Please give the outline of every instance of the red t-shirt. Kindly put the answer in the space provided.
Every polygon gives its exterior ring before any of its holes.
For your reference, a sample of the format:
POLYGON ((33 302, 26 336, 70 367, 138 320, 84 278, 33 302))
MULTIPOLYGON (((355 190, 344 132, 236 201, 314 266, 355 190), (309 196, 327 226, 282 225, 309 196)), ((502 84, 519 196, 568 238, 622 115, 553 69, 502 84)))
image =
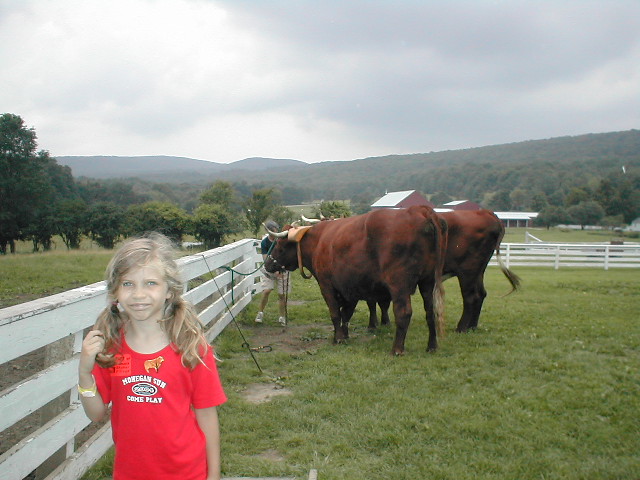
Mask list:
POLYGON ((114 480, 203 480, 207 477, 206 441, 203 433, 199 427, 193 409, 207 408, 220 405, 226 401, 210 346, 204 358, 205 365, 199 364, 192 370, 182 365, 180 355, 170 345, 155 354, 141 354, 132 350, 123 339, 120 364, 106 370, 96 365, 93 371, 98 389, 105 404, 112 403, 111 419, 115 449, 114 480))

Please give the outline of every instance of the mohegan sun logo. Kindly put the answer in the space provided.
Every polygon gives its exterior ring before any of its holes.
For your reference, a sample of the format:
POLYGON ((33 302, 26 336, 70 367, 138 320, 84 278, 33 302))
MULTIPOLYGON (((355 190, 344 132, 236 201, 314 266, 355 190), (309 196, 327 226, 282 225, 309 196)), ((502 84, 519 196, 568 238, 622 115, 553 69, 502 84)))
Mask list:
POLYGON ((154 385, 147 383, 138 383, 132 387, 132 392, 137 395, 142 396, 152 396, 156 394, 158 390, 154 385))

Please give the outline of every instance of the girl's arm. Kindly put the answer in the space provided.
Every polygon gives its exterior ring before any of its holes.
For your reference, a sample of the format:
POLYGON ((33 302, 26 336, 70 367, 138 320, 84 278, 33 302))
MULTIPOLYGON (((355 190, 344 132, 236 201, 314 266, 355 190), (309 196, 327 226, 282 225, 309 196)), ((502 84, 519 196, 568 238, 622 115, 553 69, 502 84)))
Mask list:
POLYGON ((78 386, 83 389, 95 389, 95 396, 91 397, 79 396, 85 412, 89 419, 95 422, 99 421, 104 418, 107 411, 107 407, 104 403, 100 394, 96 388, 95 380, 91 372, 95 364, 96 355, 104 349, 104 341, 103 334, 98 330, 92 330, 87 335, 83 341, 79 364, 79 377, 78 386))
POLYGON ((208 466, 208 473, 207 480, 220 480, 221 476, 220 469, 220 440, 218 416, 216 407, 211 407, 202 409, 195 409, 196 418, 199 426, 206 438, 206 450, 208 466))

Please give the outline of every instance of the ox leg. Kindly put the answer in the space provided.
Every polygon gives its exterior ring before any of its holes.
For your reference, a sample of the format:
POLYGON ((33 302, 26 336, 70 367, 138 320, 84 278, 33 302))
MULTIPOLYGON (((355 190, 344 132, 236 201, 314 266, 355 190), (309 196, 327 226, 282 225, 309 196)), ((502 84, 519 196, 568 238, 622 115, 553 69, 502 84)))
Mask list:
POLYGON ((377 303, 371 300, 367 300, 367 304, 369 311, 369 321, 368 330, 376 330, 378 325, 377 312, 377 303))
POLYGON ((381 311, 381 324, 384 325, 390 325, 389 309, 391 301, 389 300, 378 301, 381 311))
POLYGON ((407 295, 400 298, 395 298, 393 301, 393 307, 396 325, 396 331, 391 353, 394 355, 400 355, 404 354, 404 343, 409 326, 412 314, 411 297, 407 295))
POLYGON ((459 279, 460 287, 463 300, 463 310, 462 315, 456 329, 459 332, 465 332, 471 329, 477 328, 480 312, 486 295, 486 291, 483 284, 482 275, 470 282, 464 282, 459 279))
POLYGON ((419 285, 420 292, 423 299, 423 303, 426 314, 426 321, 429 332, 427 351, 430 352, 437 350, 437 334, 435 320, 435 313, 433 297, 434 293, 433 291, 434 287, 434 283, 430 281, 426 282, 421 282, 419 285))
POLYGON ((348 303, 342 306, 341 311, 341 328, 345 339, 349 339, 349 323, 352 317, 356 307, 357 302, 351 302, 353 303, 348 303))
POLYGON ((478 325, 480 315, 484 300, 487 295, 486 288, 485 290, 483 282, 483 278, 481 275, 477 283, 476 287, 476 291, 477 297, 472 311, 472 315, 469 321, 469 328, 476 329, 478 325))
POLYGON ((381 325, 390 325, 389 309, 391 301, 389 300, 384 300, 372 301, 368 300, 367 303, 369 310, 369 321, 368 330, 376 330, 378 325, 377 309, 377 305, 381 306, 380 307, 381 313, 381 325))
POLYGON ((333 343, 336 344, 340 343, 344 343, 346 339, 342 325, 342 315, 341 306, 336 298, 332 295, 327 293, 321 289, 322 294, 329 310, 331 320, 333 324, 334 328, 334 338, 333 343))

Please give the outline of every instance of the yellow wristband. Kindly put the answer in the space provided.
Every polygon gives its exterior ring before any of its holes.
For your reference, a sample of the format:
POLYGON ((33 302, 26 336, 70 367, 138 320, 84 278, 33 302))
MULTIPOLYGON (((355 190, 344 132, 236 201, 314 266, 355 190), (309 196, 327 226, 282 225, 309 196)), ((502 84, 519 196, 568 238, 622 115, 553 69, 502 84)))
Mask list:
POLYGON ((78 384, 77 388, 80 395, 84 397, 95 397, 97 392, 97 386, 95 380, 96 379, 92 377, 93 379, 93 383, 92 387, 88 388, 84 388, 82 387, 78 384))

